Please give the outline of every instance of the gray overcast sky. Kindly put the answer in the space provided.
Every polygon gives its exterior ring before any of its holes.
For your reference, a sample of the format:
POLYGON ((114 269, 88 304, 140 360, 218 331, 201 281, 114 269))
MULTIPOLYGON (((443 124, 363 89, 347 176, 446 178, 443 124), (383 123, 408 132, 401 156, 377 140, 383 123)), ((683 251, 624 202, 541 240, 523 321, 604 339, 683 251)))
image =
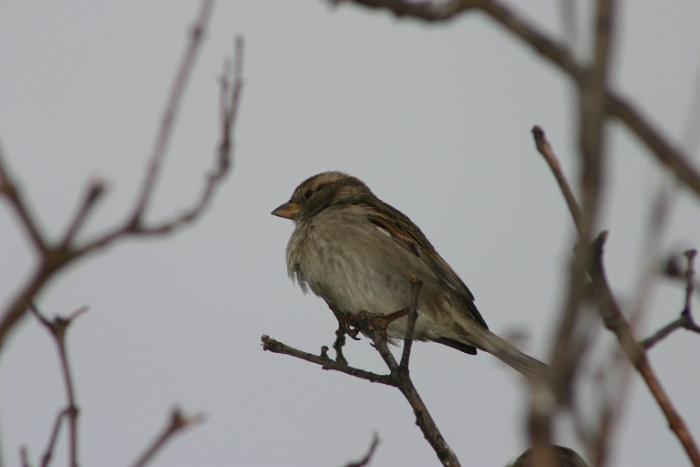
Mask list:
MULTIPOLYGON (((293 358, 262 352, 259 339, 263 333, 313 353, 332 343, 335 320, 319 298, 304 295, 286 278, 284 251, 292 223, 269 215, 307 176, 329 169, 345 170, 364 180, 378 196, 409 215, 473 291, 483 316, 497 334, 516 328, 530 331, 529 352, 547 360, 573 233, 570 217, 548 170, 534 149, 529 129, 541 124, 573 179, 576 169, 572 87, 560 73, 482 14, 467 14, 445 25, 425 25, 350 6, 332 8, 322 1, 241 1, 216 4, 208 38, 188 89, 149 219, 162 219, 192 201, 212 160, 217 136, 218 74, 236 33, 245 35, 245 88, 237 126, 234 170, 201 223, 162 241, 126 241, 69 269, 49 285, 37 302, 46 314, 67 314, 85 304, 91 309, 71 327, 69 341, 81 414, 81 465, 127 465, 161 428, 172 404, 207 413, 207 422, 174 441, 152 465, 337 466, 364 453, 375 430, 383 440, 373 466, 437 466, 437 459, 415 425, 410 408, 396 390, 328 372, 293 358)), ((121 221, 132 205, 172 79, 198 5, 191 1, 69 2, 0 1, 0 142, 45 229, 56 237, 73 211, 91 174, 107 179, 111 190, 88 226, 86 236, 121 221)), ((523 431, 523 396, 517 375, 488 354, 469 357, 440 345, 416 344, 411 374, 443 433, 465 466, 503 466, 527 446, 523 431)), ((622 2, 613 73, 615 86, 679 142, 700 59, 700 4, 681 0, 672 2, 622 2)), ((32 461, 38 460, 64 396, 53 342, 33 319, 26 319, 3 350, 0 369, 0 424, 4 462, 16 466, 19 446, 28 445, 32 461)), ((622 127, 613 127, 603 227, 611 230, 605 256, 610 280, 623 305, 631 304, 644 258, 641 235, 659 179, 656 161, 622 127)), ((612 460, 618 466, 687 465, 687 460, 646 389, 635 375, 612 460)), ((649 353, 659 376, 696 437, 700 435, 700 338, 680 331, 649 353)), ((30 272, 35 260, 14 217, 4 203, 0 209, 0 301, 7 303, 30 272)), ((682 191, 663 250, 700 246, 700 224, 696 200, 682 191)), ((674 318, 684 300, 682 286, 661 281, 653 294, 641 336, 674 318)), ((519 9, 548 33, 561 37, 558 1, 518 2, 519 9)), ((365 339, 346 347, 351 365, 381 371, 383 365, 365 339)), ((560 443, 572 444, 571 425, 563 422, 560 443)), ((602 349, 614 348, 610 337, 601 332, 595 344, 602 349)), ((57 463, 64 464, 66 451, 61 440, 57 463)))

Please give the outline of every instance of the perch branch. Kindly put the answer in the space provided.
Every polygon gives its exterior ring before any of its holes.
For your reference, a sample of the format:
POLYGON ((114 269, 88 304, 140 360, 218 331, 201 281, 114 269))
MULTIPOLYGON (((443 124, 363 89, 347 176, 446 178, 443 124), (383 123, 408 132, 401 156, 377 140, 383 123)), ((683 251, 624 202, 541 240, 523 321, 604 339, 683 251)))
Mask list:
POLYGON ((320 365, 324 369, 339 371, 359 378, 392 386, 400 390, 413 409, 417 424, 444 466, 458 467, 460 463, 454 453, 444 439, 412 382, 408 369, 408 365, 412 340, 412 330, 407 329, 400 365, 387 347, 387 327, 396 319, 409 315, 407 327, 414 327, 417 316, 416 309, 420 290, 423 284, 421 280, 414 276, 411 280, 411 297, 409 309, 400 310, 389 315, 380 315, 364 311, 354 315, 344 314, 329 302, 329 307, 333 310, 343 332, 361 332, 372 340, 376 349, 382 357, 390 371, 390 375, 380 375, 351 367, 345 362, 333 360, 327 355, 328 348, 324 346, 320 357, 292 348, 273 339, 266 335, 262 335, 263 349, 274 352, 288 355, 320 365))
POLYGON ((394 385, 390 375, 381 375, 348 366, 347 364, 338 362, 333 360, 327 356, 320 356, 301 351, 286 345, 264 334, 261 339, 263 346, 263 350, 291 356, 319 365, 325 370, 332 370, 337 371, 370 381, 392 386, 394 385))

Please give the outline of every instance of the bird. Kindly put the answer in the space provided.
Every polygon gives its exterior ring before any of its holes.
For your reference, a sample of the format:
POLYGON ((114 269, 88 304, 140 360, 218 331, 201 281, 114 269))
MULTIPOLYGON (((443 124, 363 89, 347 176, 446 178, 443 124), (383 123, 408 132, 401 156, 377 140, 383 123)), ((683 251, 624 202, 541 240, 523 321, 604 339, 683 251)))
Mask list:
MULTIPOLYGON (((416 322, 412 340, 439 343, 474 356, 480 350, 492 354, 533 382, 541 380, 549 370, 547 365, 523 353, 510 343, 491 332, 474 302, 474 296, 450 265, 442 258, 417 225, 401 212, 378 198, 361 179, 339 171, 328 171, 310 177, 297 186, 289 200, 270 214, 294 221, 294 229, 286 248, 287 275, 306 293, 310 290, 342 313, 354 315, 363 311, 386 316, 409 307, 411 298, 411 279, 414 275, 424 283, 418 297, 416 322)), ((405 337, 408 319, 404 316, 391 322, 386 329, 387 340, 394 344, 405 337)))
MULTIPOLYGON (((590 467, 579 454, 570 448, 554 445, 549 446, 551 458, 553 462, 552 467, 590 467)), ((535 467, 535 453, 533 447, 527 450, 513 462, 508 464, 507 467, 535 467)))

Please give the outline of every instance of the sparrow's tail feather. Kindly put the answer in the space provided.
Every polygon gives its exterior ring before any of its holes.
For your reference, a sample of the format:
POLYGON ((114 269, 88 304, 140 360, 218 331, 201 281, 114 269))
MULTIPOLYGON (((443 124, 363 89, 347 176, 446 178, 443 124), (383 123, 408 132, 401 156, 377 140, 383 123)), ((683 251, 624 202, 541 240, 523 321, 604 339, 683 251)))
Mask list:
POLYGON ((475 324, 469 323, 463 326, 468 342, 476 347, 493 355, 514 369, 533 382, 540 382, 548 378, 549 366, 525 354, 519 350, 513 345, 490 331, 475 324))

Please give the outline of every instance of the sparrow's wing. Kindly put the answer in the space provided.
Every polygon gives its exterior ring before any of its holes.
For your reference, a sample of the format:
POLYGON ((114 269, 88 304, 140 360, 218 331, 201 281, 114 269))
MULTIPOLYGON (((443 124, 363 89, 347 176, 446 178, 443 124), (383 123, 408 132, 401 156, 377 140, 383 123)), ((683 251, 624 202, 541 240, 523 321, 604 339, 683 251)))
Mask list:
POLYGON ((437 252, 419 228, 406 216, 399 211, 377 199, 372 200, 363 200, 362 204, 367 205, 367 217, 371 223, 389 233, 394 240, 408 251, 423 260, 431 269, 449 288, 455 292, 475 320, 488 328, 485 322, 474 303, 474 297, 467 287, 451 267, 437 252))

